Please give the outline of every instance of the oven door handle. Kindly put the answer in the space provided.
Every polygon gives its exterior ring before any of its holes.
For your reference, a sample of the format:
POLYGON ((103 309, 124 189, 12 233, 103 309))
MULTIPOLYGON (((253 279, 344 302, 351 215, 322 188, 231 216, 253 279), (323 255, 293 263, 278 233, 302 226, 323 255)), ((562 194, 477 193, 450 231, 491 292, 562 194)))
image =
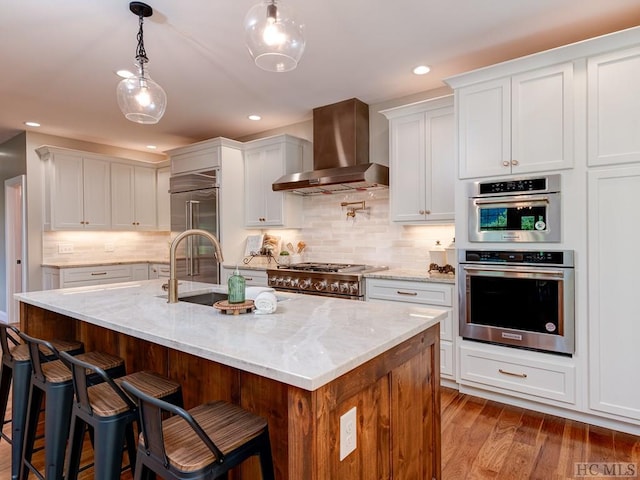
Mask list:
POLYGON ((541 202, 549 204, 551 202, 547 196, 522 196, 520 197, 509 197, 509 199, 505 199, 504 197, 497 197, 493 199, 474 199, 474 204, 479 205, 506 204, 516 204, 537 202, 541 202))
POLYGON ((520 274, 518 273, 541 275, 547 275, 556 278, 563 278, 566 272, 559 270, 532 269, 530 268, 517 268, 491 267, 479 267, 467 265, 463 265, 463 270, 473 273, 489 272, 494 273, 499 272, 509 274, 520 274))

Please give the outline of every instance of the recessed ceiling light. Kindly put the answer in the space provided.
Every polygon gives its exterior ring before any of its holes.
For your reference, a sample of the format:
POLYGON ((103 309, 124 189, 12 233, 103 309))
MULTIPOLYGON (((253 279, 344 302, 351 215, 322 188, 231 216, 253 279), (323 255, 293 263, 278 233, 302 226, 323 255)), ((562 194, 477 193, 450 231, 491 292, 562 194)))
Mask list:
POLYGON ((157 146, 155 145, 147 145, 146 147, 147 149, 151 149, 153 150, 157 149, 157 146))
POLYGON ((40 127, 41 125, 41 124, 36 122, 30 121, 26 121, 25 120, 24 125, 31 127, 40 127))
POLYGON ((117 75, 122 78, 129 78, 134 76, 134 72, 133 74, 131 71, 124 69, 122 69, 115 72, 116 74, 117 75))
POLYGON ((253 121, 257 121, 261 120, 262 117, 260 115, 252 114, 253 115, 249 115, 248 118, 249 119, 253 121))
POLYGON ((422 75, 426 74, 430 72, 430 67, 425 65, 419 65, 421 66, 417 66, 413 69, 413 73, 417 75, 422 75))

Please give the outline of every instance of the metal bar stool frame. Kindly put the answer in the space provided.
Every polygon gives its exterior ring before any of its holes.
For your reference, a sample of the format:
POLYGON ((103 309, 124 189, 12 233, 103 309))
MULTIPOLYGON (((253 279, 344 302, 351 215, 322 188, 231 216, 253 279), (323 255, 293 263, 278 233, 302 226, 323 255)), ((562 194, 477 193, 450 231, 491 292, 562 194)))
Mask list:
MULTIPOLYGON (((48 362, 42 353, 42 347, 50 349, 58 359, 61 353, 50 342, 32 337, 22 332, 18 332, 21 339, 28 344, 32 370, 25 428, 23 448, 19 479, 27 480, 30 472, 40 479, 47 479, 58 480, 63 478, 65 452, 69 431, 73 398, 73 388, 70 371, 68 380, 53 382, 47 379, 43 367, 48 362), (33 464, 32 458, 43 396, 45 397, 45 472, 44 476, 33 464)), ((124 376, 125 372, 123 359, 110 370, 111 376, 124 376)))
MULTIPOLYGON (((137 404, 119 387, 118 382, 128 379, 132 380, 142 375, 149 376, 149 372, 139 372, 119 378, 117 383, 101 368, 60 351, 60 358, 71 370, 75 398, 73 405, 66 464, 67 465, 66 480, 76 480, 80 471, 84 469, 80 467, 84 436, 87 429, 93 433, 94 463, 94 480, 115 480, 120 478, 123 458, 123 445, 126 445, 131 470, 134 471, 136 460, 136 444, 133 427, 138 421, 137 404), (99 411, 90 398, 92 385, 90 378, 91 374, 99 376, 103 383, 109 386, 106 392, 102 390, 103 398, 113 393, 122 402, 118 406, 113 402, 109 406, 115 409, 113 413, 99 411)), ((176 390, 166 394, 161 398, 182 405, 182 395, 180 385, 165 379, 169 383, 174 383, 176 390)))
MULTIPOLYGON (((264 422, 263 428, 238 446, 225 454, 214 442, 212 438, 190 413, 182 408, 149 396, 123 380, 122 388, 137 401, 140 420, 140 437, 138 445, 138 458, 135 471, 134 480, 153 479, 155 473, 164 479, 183 480, 226 478, 227 472, 252 456, 258 456, 260 463, 263 480, 275 480, 267 422, 248 412, 243 412, 264 422), (172 464, 167 454, 163 429, 163 419, 167 418, 166 414, 178 416, 184 421, 213 455, 213 461, 194 471, 181 470, 172 464)), ((230 406, 240 411, 242 407, 230 406)), ((222 404, 227 402, 216 402, 222 404)))
MULTIPOLYGON (((11 480, 18 480, 23 450, 23 444, 32 368, 29 354, 26 359, 13 355, 21 345, 18 341, 20 331, 14 326, 0 324, 0 346, 2 350, 2 360, 0 366, 0 420, 3 428, 6 423, 11 423, 11 435, 10 439, 3 432, 0 436, 11 444, 11 480), (5 419, 10 389, 12 401, 12 412, 10 421, 5 419), (15 335, 10 335, 7 331, 11 331, 15 335)), ((84 349, 82 342, 67 342, 63 345, 60 341, 52 341, 56 348, 65 348, 72 354, 82 353, 84 349)), ((51 351, 47 353, 40 350, 47 360, 55 359, 55 353, 51 351)))

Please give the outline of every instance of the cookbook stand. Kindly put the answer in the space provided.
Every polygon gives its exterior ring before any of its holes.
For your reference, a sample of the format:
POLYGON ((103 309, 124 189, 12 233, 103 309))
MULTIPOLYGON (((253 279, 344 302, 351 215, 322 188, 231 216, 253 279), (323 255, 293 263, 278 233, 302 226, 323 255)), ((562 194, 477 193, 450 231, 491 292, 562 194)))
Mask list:
POLYGON ((254 252, 251 252, 250 255, 243 258, 243 262, 246 266, 248 264, 257 257, 257 258, 261 259, 265 259, 266 257, 266 263, 269 264, 273 261, 276 265, 279 264, 279 263, 276 258, 271 252, 272 251, 267 251, 267 253, 266 254, 262 254, 254 252))

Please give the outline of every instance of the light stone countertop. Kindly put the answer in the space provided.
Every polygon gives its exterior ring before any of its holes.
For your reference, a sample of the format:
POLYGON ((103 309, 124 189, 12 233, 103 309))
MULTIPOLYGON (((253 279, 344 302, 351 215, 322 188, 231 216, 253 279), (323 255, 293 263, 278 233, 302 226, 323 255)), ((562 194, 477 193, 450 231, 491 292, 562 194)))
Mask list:
POLYGON ((455 275, 435 273, 430 273, 425 269, 406 269, 390 268, 392 269, 368 273, 363 276, 366 278, 374 278, 394 280, 401 280, 425 282, 455 284, 455 275))
MULTIPOLYGON (((280 300, 276 313, 267 315, 254 314, 226 315, 211 307, 184 302, 168 304, 159 279, 143 281, 22 293, 14 295, 19 301, 126 334, 311 391, 315 390, 347 372, 434 325, 446 317, 446 311, 435 307, 428 308, 396 302, 364 302, 308 295, 277 293, 280 300)), ((179 285, 179 295, 184 296, 214 291, 226 293, 226 287, 194 282, 182 281, 179 285)))
POLYGON ((147 263, 148 264, 169 264, 169 260, 165 259, 153 260, 145 259, 147 260, 133 259, 121 259, 115 260, 90 261, 84 260, 49 262, 43 262, 41 266, 43 267, 56 268, 65 268, 90 267, 135 264, 147 263))

